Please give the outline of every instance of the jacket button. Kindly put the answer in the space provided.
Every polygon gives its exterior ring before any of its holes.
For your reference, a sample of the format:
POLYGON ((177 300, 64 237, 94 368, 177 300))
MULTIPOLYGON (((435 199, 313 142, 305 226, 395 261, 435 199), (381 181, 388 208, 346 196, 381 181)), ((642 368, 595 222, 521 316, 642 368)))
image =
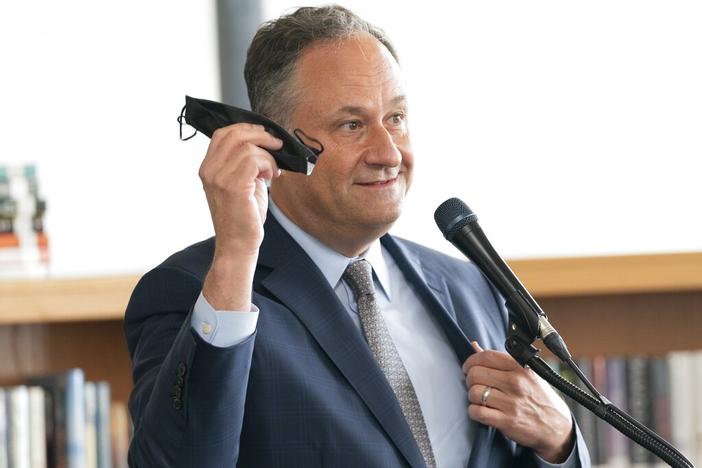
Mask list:
POLYGON ((181 362, 178 363, 177 368, 177 372, 176 372, 178 377, 184 377, 187 369, 185 363, 181 361, 181 362))

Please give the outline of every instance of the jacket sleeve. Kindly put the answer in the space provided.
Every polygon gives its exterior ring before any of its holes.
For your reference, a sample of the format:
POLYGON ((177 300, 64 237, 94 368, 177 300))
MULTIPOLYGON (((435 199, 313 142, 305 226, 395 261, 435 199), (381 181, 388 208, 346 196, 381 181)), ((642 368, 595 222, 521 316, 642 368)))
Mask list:
POLYGON ((223 348, 213 346, 204 341, 192 327, 190 317, 196 300, 202 288, 201 280, 186 271, 171 267, 158 267, 145 275, 135 287, 125 314, 125 333, 131 358, 134 387, 129 400, 129 408, 134 426, 134 434, 129 450, 129 466, 134 467, 156 467, 235 466, 238 456, 247 385, 256 333, 237 345, 223 348))

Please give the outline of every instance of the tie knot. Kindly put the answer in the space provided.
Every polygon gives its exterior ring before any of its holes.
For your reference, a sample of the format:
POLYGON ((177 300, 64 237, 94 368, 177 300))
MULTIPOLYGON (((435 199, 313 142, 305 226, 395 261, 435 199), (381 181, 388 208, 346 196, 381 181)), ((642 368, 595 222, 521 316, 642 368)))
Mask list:
POLYGON ((374 289, 372 275, 372 268, 369 262, 364 259, 362 259, 349 264, 344 273, 343 277, 348 282, 357 298, 366 295, 370 295, 374 294, 374 289))

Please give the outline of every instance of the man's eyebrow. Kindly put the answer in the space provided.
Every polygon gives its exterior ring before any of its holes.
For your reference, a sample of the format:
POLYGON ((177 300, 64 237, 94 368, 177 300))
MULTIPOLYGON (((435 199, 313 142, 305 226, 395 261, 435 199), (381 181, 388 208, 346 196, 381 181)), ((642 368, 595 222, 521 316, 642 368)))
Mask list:
MULTIPOLYGON (((333 115, 344 114, 348 114, 363 115, 366 113, 366 109, 362 106, 358 106, 348 105, 349 106, 344 106, 335 111, 333 115)), ((394 106, 401 104, 406 104, 407 100, 406 95, 399 95, 390 100, 390 104, 394 106)))
POLYGON ((399 95, 397 96, 391 100, 391 104, 395 105, 400 104, 405 104, 407 103, 407 99, 406 95, 399 95))

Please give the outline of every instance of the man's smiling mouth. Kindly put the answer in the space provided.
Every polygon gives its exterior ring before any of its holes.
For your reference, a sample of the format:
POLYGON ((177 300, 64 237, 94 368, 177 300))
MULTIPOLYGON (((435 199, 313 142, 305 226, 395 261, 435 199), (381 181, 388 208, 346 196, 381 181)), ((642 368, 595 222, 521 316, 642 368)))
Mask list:
POLYGON ((355 184, 369 187, 382 187, 391 185, 397 180, 397 176, 388 179, 384 179, 366 182, 358 182, 355 184))

